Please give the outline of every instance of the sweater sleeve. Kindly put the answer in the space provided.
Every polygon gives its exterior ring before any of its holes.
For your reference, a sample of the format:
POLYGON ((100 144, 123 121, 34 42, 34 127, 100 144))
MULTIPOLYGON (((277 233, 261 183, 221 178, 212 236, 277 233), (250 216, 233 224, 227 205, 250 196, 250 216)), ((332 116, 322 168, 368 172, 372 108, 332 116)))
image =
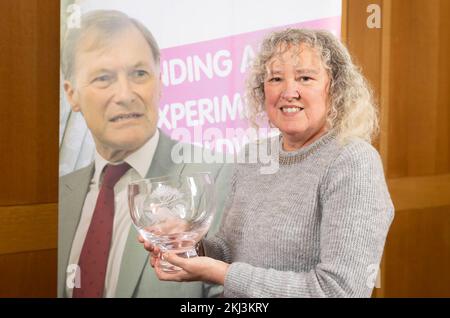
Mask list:
POLYGON ((320 259, 318 264, 308 272, 281 271, 256 267, 243 263, 232 263, 225 279, 224 290, 226 297, 370 297, 373 289, 375 272, 378 268, 388 230, 393 218, 393 206, 387 188, 379 155, 372 146, 364 142, 356 142, 345 146, 339 156, 331 163, 326 171, 319 189, 319 206, 321 218, 320 229, 320 259))
POLYGON ((232 176, 230 182, 230 189, 229 194, 227 198, 223 207, 218 207, 222 212, 223 214, 220 227, 217 233, 213 236, 207 238, 203 240, 203 246, 205 251, 205 255, 209 257, 231 263, 231 253, 228 245, 226 240, 226 236, 224 232, 224 228, 223 224, 226 218, 234 199, 235 192, 237 179, 237 169, 235 168, 232 173, 232 176))

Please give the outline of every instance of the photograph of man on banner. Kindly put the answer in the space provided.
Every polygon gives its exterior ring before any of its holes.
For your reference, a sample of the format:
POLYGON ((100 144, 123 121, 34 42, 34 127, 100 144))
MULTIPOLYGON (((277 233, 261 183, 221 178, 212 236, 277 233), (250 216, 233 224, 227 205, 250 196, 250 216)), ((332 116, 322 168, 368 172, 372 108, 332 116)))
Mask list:
POLYGON ((161 92, 159 68, 159 48, 149 30, 139 22, 119 11, 90 11, 82 17, 82 27, 69 29, 63 46, 62 69, 64 76, 64 90, 73 112, 81 112, 92 135, 95 143, 94 161, 86 167, 65 175, 60 179, 58 269, 59 280, 58 296, 65 297, 205 297, 209 295, 202 283, 183 284, 159 282, 150 271, 143 269, 148 266, 148 255, 138 244, 136 230, 131 226, 126 193, 128 183, 133 180, 200 171, 208 171, 215 177, 219 200, 227 193, 226 184, 222 186, 218 176, 226 177, 226 170, 221 164, 197 165, 174 163, 171 159, 171 151, 175 143, 156 127, 158 116, 158 103, 161 92))

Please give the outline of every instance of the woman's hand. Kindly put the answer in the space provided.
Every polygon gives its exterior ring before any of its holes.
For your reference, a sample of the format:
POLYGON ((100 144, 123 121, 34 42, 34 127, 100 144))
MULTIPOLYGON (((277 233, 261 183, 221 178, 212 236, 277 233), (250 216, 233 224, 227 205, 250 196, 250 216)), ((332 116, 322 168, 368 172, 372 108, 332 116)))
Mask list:
POLYGON ((139 234, 138 239, 139 242, 144 244, 144 248, 148 251, 150 252, 150 263, 152 267, 154 267, 156 259, 160 257, 161 253, 160 249, 156 246, 152 244, 147 241, 140 235, 139 234))
POLYGON ((203 281, 223 285, 224 283, 226 274, 228 270, 229 264, 209 257, 203 257, 183 258, 178 256, 174 253, 167 252, 161 255, 161 250, 157 247, 149 242, 145 241, 143 237, 139 235, 138 239, 140 243, 143 243, 146 250, 150 252, 150 264, 155 270, 156 275, 160 280, 167 281, 187 282, 190 281, 203 281), (174 272, 164 272, 161 268, 160 263, 161 259, 181 268, 181 270, 174 272))
POLYGON ((156 274, 159 279, 165 281, 175 281, 179 282, 200 281, 208 282, 223 285, 225 280, 226 274, 228 270, 229 264, 209 257, 204 257, 200 256, 191 258, 184 258, 178 256, 174 253, 167 252, 161 255, 161 258, 156 258, 153 266, 156 274), (174 272, 165 272, 161 269, 160 264, 161 259, 181 268, 181 270, 174 272))

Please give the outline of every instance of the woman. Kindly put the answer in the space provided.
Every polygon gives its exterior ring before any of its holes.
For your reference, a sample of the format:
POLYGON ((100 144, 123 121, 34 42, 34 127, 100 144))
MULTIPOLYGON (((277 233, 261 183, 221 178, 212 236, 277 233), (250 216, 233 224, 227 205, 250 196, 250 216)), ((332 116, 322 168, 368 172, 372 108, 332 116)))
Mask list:
POLYGON ((279 170, 275 174, 265 175, 259 173, 260 164, 237 164, 232 182, 232 191, 220 229, 215 237, 202 241, 207 257, 184 259, 170 253, 163 254, 164 259, 183 269, 176 273, 165 273, 159 267, 158 250, 145 242, 146 249, 153 252, 151 261, 160 280, 183 281, 200 280, 224 285, 224 297, 371 297, 374 272, 380 262, 387 233, 393 218, 393 206, 387 189, 380 157, 370 143, 378 127, 376 112, 369 89, 363 77, 353 64, 346 48, 328 31, 289 29, 271 34, 265 39, 252 67, 248 85, 248 100, 252 121, 257 124, 264 118, 280 130, 279 170))

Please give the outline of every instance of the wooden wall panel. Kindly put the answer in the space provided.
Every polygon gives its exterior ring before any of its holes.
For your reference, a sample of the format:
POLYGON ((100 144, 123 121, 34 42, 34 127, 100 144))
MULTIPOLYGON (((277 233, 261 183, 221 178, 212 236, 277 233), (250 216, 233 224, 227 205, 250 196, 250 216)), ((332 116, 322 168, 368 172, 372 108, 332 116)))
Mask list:
POLYGON ((385 269, 384 273, 386 285, 384 291, 384 297, 450 297, 450 230, 450 206, 443 207, 401 211, 397 211, 386 245, 387 256, 385 260, 385 269))
POLYGON ((381 50, 378 43, 381 41, 381 29, 369 29, 367 26, 367 18, 369 14, 367 12, 367 6, 371 4, 377 4, 381 5, 381 0, 361 0, 359 1, 350 1, 350 5, 347 5, 347 11, 346 15, 347 19, 347 26, 344 28, 346 33, 344 37, 346 40, 346 44, 351 53, 355 63, 361 67, 363 73, 369 81, 375 92, 375 97, 379 99, 380 86, 381 60, 381 50))
MULTIPOLYGON (((375 101, 378 106, 381 119, 387 117, 385 97, 383 95, 383 90, 387 93, 389 82, 389 60, 386 56, 386 48, 389 48, 389 42, 383 43, 387 27, 389 28, 390 19, 389 15, 390 11, 390 3, 386 3, 381 0, 360 0, 356 1, 348 0, 344 0, 343 5, 342 38, 351 53, 353 60, 361 69, 373 90, 375 101), (381 28, 368 28, 367 23, 367 19, 371 13, 367 12, 368 5, 377 4, 382 9, 381 22, 381 28)), ((380 129, 381 133, 373 142, 375 147, 387 158, 387 142, 383 143, 379 141, 387 136, 387 126, 382 125, 387 121, 381 121, 380 129)))
POLYGON ((0 94, 2 100, 0 122, 0 163, 2 174, 0 182, 0 205, 47 203, 57 201, 58 157, 59 88, 59 0, 1 0, 0 5, 2 16, 0 23, 1 36, 0 47, 0 94))
POLYGON ((56 273, 58 164, 59 90, 59 0, 0 0, 0 99, 2 103, 0 107, 0 163, 2 176, 0 184, 0 297, 56 297, 56 273))
POLYGON ((449 239, 450 227, 449 216, 450 180, 448 176, 449 166, 449 122, 448 111, 450 107, 448 72, 450 72, 448 61, 449 30, 444 28, 450 16, 447 1, 438 0, 430 1, 411 1, 398 0, 392 1, 391 42, 391 78, 389 108, 389 151, 387 171, 397 212, 385 252, 385 296, 420 297, 450 297, 450 277, 440 269, 448 266, 450 256, 449 239))
POLYGON ((417 209, 423 209, 427 207, 431 208, 436 207, 446 206, 450 205, 450 174, 445 175, 439 175, 422 177, 396 178, 392 178, 388 179, 388 185, 391 196, 394 200, 395 208, 397 211, 417 209))
POLYGON ((34 251, 53 248, 57 248, 57 214, 58 208, 56 203, 49 204, 22 206, 16 206, 0 207, 0 238, 5 238, 0 240, 0 254, 5 254, 22 252, 27 251, 34 251))
POLYGON ((450 162, 449 158, 450 138, 449 116, 450 102, 450 23, 450 3, 445 0, 396 0, 391 2, 392 8, 391 26, 390 59, 392 67, 390 71, 388 136, 389 152, 387 159, 387 173, 392 196, 396 207, 396 215, 385 251, 385 282, 384 295, 390 297, 450 297, 450 276, 447 271, 450 266, 450 162))
POLYGON ((41 251, 20 253, 14 254, 0 255, 0 271, 1 275, 0 293, 0 297, 56 297, 57 281, 57 249, 50 249, 41 251))
POLYGON ((450 153, 450 7, 450 0, 384 0, 376 2, 382 9, 382 21, 381 36, 362 26, 368 14, 364 12, 370 1, 346 0, 344 5, 346 9, 345 40, 356 59, 361 64, 364 73, 372 83, 381 106, 381 136, 377 145, 382 157, 389 187, 396 211, 395 219, 388 237, 383 259, 381 281, 382 288, 375 291, 375 297, 400 296, 404 297, 431 296, 450 297, 450 276, 442 271, 449 268, 450 250, 449 234, 450 230, 450 153))
POLYGON ((439 26, 438 30, 440 39, 438 48, 438 76, 436 84, 439 96, 437 102, 437 117, 440 119, 437 121, 436 136, 436 143, 438 146, 438 154, 435 163, 435 172, 441 174, 447 173, 450 169, 450 39, 450 12, 450 1, 441 1, 439 11, 439 26))
POLYGON ((450 84, 448 75, 450 71, 449 56, 449 48, 450 30, 447 23, 450 18, 450 11, 446 0, 396 0, 392 2, 391 51, 391 78, 390 97, 389 144, 391 148, 396 150, 389 153, 387 171, 388 177, 423 176, 450 172, 449 147, 449 113, 450 97, 449 92, 450 84))

